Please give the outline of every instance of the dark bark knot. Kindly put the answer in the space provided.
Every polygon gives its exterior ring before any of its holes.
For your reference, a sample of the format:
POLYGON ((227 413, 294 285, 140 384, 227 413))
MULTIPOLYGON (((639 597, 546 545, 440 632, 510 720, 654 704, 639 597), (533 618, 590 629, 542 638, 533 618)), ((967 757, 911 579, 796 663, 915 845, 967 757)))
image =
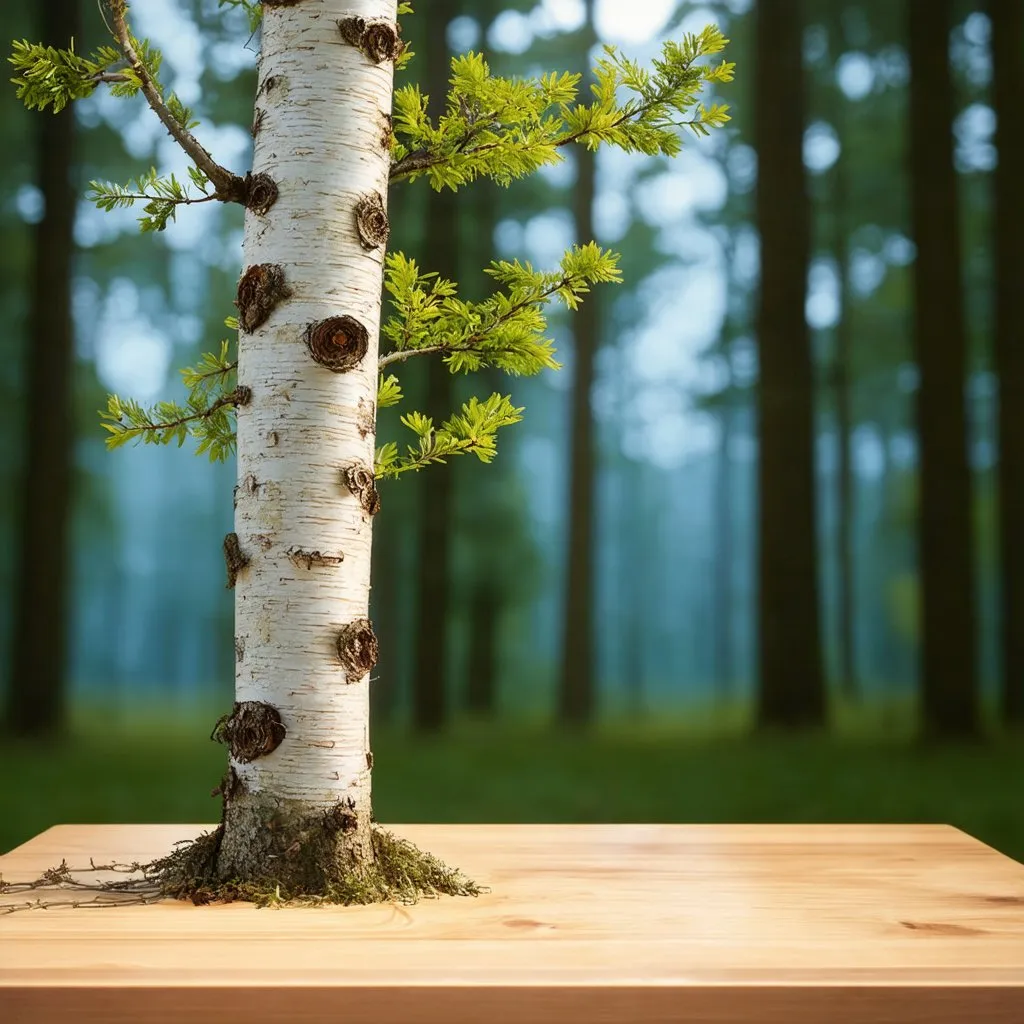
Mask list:
POLYGON ((254 701, 234 702, 231 714, 222 716, 218 720, 211 735, 211 739, 228 745, 232 758, 241 763, 248 763, 267 755, 278 747, 287 733, 277 709, 266 703, 254 701))
POLYGON ((363 509, 368 515, 373 516, 379 512, 381 506, 379 494, 376 488, 374 476, 372 472, 357 464, 353 464, 342 471, 344 481, 349 490, 358 498, 363 509))
POLYGON ((335 566, 341 564, 344 558, 343 554, 334 555, 324 554, 319 551, 308 551, 294 546, 287 551, 288 558, 298 566, 302 566, 309 570, 315 565, 322 567, 335 566))
POLYGON ((358 818, 355 808, 354 798, 348 797, 335 804, 324 813, 324 829, 329 832, 343 832, 347 833, 355 830, 358 826, 358 818))
POLYGON ((234 589, 239 573, 249 565, 249 559, 241 551, 238 535, 232 531, 226 535, 223 546, 227 571, 227 589, 234 589))
POLYGON ((284 83, 284 76, 280 75, 268 75, 260 84, 257 91, 257 97, 263 96, 284 83))
POLYGON ((335 372, 345 372, 355 367, 365 357, 368 347, 368 332, 360 322, 349 316, 343 315, 325 319, 308 326, 306 332, 306 342, 313 359, 322 366, 335 372))
POLYGON ((386 244, 389 235, 390 227, 381 194, 374 192, 363 196, 358 201, 354 210, 356 226, 361 245, 369 251, 386 244))
POLYGON ((255 175, 248 174, 245 179, 245 198, 244 203, 247 208, 258 215, 265 215, 277 200, 278 196, 278 187, 270 176, 262 172, 255 175))
POLYGON ((346 675, 346 681, 350 683, 356 682, 369 672, 377 662, 379 650, 378 641, 374 633, 371 622, 367 619, 357 619, 347 625, 341 632, 337 641, 337 651, 346 675))
POLYGON ((242 329, 248 333, 255 331, 267 321, 275 308, 293 293, 286 283, 283 269, 279 265, 266 263, 251 266, 245 271, 239 282, 235 304, 239 311, 239 322, 242 329))
POLYGON ((387 60, 395 60, 404 52, 406 45, 399 37, 399 28, 394 23, 380 19, 368 20, 357 16, 343 19, 338 22, 339 31, 346 42, 356 47, 374 64, 379 64, 387 60))

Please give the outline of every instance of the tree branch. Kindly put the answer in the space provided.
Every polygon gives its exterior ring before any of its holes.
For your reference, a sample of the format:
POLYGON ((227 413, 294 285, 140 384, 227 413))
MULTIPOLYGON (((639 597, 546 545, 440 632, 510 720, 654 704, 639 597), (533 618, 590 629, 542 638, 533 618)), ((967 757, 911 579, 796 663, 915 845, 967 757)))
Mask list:
POLYGON ((102 71, 92 76, 91 81, 100 84, 118 84, 128 81, 128 77, 122 72, 116 72, 102 71))
POLYGON ((485 338, 487 334, 507 321, 526 306, 543 303, 560 289, 573 282, 573 277, 563 277, 559 281, 535 295, 526 298, 510 307, 507 311, 481 330, 472 335, 459 344, 441 344, 419 348, 401 349, 382 355, 378 361, 378 370, 395 362, 404 361, 414 355, 444 352, 471 351, 485 338))
MULTIPOLYGON (((479 125, 471 124, 470 129, 450 154, 441 154, 425 149, 415 150, 390 166, 389 181, 399 180, 413 173, 446 163, 457 155, 472 156, 500 148, 502 141, 486 143, 469 149, 465 148, 471 140, 482 129, 479 125)), ((665 102, 671 97, 673 86, 669 84, 652 98, 627 110, 608 127, 613 129, 632 119, 642 116, 654 107, 665 102)), ((557 148, 576 142, 585 135, 590 134, 590 129, 583 129, 551 141, 552 145, 557 148)), ((699 119, 670 123, 682 127, 699 123, 699 119)))
POLYGON ((406 360, 410 357, 416 355, 468 350, 473 347, 469 345, 454 346, 443 344, 419 348, 396 350, 380 357, 378 363, 379 370, 392 363, 406 360))
POLYGON ((160 91, 134 49, 131 33, 127 24, 127 0, 108 0, 113 22, 114 35, 123 54, 140 81, 142 91, 151 109, 155 112, 170 134, 216 188, 216 199, 245 203, 246 180, 218 164, 211 155, 185 127, 177 121, 164 101, 160 91))
POLYGON ((204 409, 175 419, 161 422, 151 422, 130 428, 145 431, 161 431, 174 429, 188 423, 209 419, 215 412, 224 407, 236 407, 247 403, 249 396, 247 388, 239 386, 229 393, 219 398, 204 409))
POLYGON ((135 201, 151 201, 168 202, 177 205, 193 205, 213 201, 217 201, 222 200, 220 196, 216 194, 194 197, 188 197, 181 199, 159 196, 155 196, 144 193, 124 193, 118 198, 129 199, 135 201))

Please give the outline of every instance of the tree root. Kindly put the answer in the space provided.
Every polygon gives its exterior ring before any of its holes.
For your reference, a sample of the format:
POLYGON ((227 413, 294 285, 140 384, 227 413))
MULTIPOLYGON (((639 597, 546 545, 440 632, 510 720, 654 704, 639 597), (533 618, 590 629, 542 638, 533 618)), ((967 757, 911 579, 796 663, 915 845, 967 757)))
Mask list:
POLYGON ((94 894, 92 898, 49 901, 38 899, 12 904, 0 903, 0 913, 60 906, 85 907, 143 905, 170 898, 190 901, 196 905, 242 901, 261 907, 352 905, 385 902, 416 903, 420 897, 433 898, 442 895, 478 895, 489 890, 464 877, 461 873, 374 823, 371 833, 374 856, 372 864, 345 873, 326 883, 322 892, 292 891, 270 875, 256 880, 218 879, 215 867, 222 837, 223 825, 192 840, 180 841, 172 853, 147 864, 133 863, 90 864, 90 870, 142 874, 142 878, 89 883, 76 880, 74 875, 87 869, 70 869, 65 861, 30 882, 14 883, 0 881, 0 895, 49 889, 94 894))

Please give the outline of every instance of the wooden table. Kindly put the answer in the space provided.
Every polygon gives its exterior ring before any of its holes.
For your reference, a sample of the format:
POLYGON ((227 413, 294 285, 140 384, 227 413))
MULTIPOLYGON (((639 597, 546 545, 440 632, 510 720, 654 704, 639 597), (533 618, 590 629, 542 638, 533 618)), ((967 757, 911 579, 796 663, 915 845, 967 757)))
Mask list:
MULTIPOLYGON (((121 908, 32 910, 0 916, 0 1020, 3 1024, 197 1022, 373 1022, 377 1024, 591 1024, 675 1022, 728 1024, 1024 1024, 1024 867, 950 826, 556 825, 406 825, 393 830, 492 888, 480 897, 446 897, 417 904, 272 910, 238 904, 201 907, 175 901, 121 908)), ((26 880, 67 858, 69 865, 152 859, 209 825, 100 826, 56 826, 0 859, 6 881, 26 880)))

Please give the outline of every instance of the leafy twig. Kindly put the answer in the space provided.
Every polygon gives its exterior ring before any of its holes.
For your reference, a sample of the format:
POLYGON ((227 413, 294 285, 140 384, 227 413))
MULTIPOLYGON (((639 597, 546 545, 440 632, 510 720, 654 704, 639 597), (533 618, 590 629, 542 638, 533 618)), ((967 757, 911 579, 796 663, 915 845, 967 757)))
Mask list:
POLYGON ((594 67, 593 103, 581 104, 576 101, 580 75, 552 74, 528 80, 493 77, 481 54, 472 53, 452 59, 452 86, 444 112, 434 124, 426 114, 426 99, 415 85, 396 90, 391 180, 413 179, 426 172, 434 188, 455 188, 482 175, 503 184, 562 158, 558 150, 577 141, 592 149, 606 143, 630 152, 673 156, 681 145, 676 130, 687 127, 700 136, 728 121, 727 106, 698 104, 698 97, 705 84, 731 81, 734 65, 724 61, 715 66, 696 65, 698 58, 721 52, 728 40, 712 25, 697 35, 687 34, 681 43, 666 42, 652 73, 608 46, 594 67), (621 88, 635 96, 621 105, 616 96, 621 88))
POLYGON ((418 447, 408 446, 406 456, 399 456, 397 443, 390 442, 377 450, 375 462, 375 479, 397 478, 401 473, 412 470, 416 471, 432 463, 444 463, 449 456, 472 453, 485 463, 491 462, 496 454, 496 433, 501 427, 520 422, 523 409, 512 407, 509 397, 494 393, 484 403, 474 398, 463 405, 461 414, 455 414, 438 429, 434 428, 432 419, 418 412, 413 412, 401 418, 401 422, 420 438, 418 447))
MULTIPOLYGON (((237 368, 237 360, 229 360, 229 342, 223 340, 219 354, 205 353, 197 367, 187 367, 181 371, 184 384, 189 390, 188 402, 183 406, 173 402, 160 402, 148 410, 134 400, 109 395, 107 411, 101 411, 102 425, 109 433, 107 448, 117 448, 131 441, 149 444, 167 444, 176 440, 180 448, 189 436, 198 441, 196 454, 208 452, 211 461, 223 461, 235 450, 236 436, 229 414, 231 410, 248 403, 251 397, 249 389, 243 386, 231 386, 231 379, 237 368)), ((234 317, 226 322, 235 324, 234 317)))
POLYGON ((396 313, 382 326, 382 337, 396 347, 378 359, 379 369, 417 354, 444 353, 451 372, 469 372, 487 365, 515 374, 535 374, 546 368, 559 369, 551 342, 544 337, 547 325, 542 309, 554 296, 559 298, 571 309, 575 309, 594 282, 618 282, 617 256, 592 243, 567 251, 557 271, 540 272, 518 262, 495 261, 486 272, 507 288, 476 304, 457 298, 455 283, 421 272, 414 261, 397 252, 386 257, 385 285, 396 313))
POLYGON ((113 23, 114 35, 125 58, 139 81, 141 89, 149 105, 172 136, 197 166, 215 186, 217 198, 224 201, 245 202, 245 180, 217 163, 210 154, 191 133, 187 125, 178 119, 164 100, 161 89, 151 76, 148 68, 135 49, 135 40, 130 31, 127 22, 127 0, 108 0, 113 23))
POLYGON ((201 195, 191 195, 186 186, 179 182, 174 174, 162 179, 154 168, 124 186, 105 182, 91 181, 89 197, 101 210, 110 210, 119 207, 129 207, 140 201, 145 201, 144 216, 139 219, 143 232, 164 230, 170 220, 175 219, 177 206, 190 205, 218 200, 218 195, 207 191, 208 179, 199 168, 189 167, 188 172, 192 185, 200 191, 201 195))

